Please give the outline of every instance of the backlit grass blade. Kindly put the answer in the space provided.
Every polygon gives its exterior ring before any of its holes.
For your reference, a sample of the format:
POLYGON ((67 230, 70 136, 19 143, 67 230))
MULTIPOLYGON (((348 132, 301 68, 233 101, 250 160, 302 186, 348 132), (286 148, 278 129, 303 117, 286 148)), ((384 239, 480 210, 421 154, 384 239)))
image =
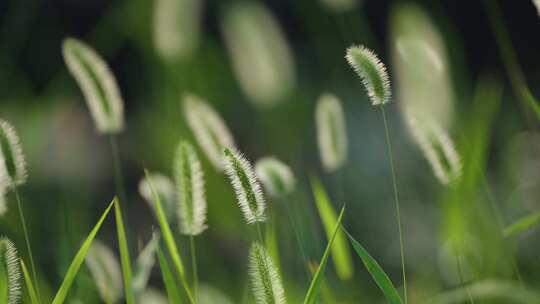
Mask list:
POLYGON ((92 230, 80 248, 68 269, 67 273, 65 274, 64 279, 57 293, 52 302, 52 304, 62 304, 65 300, 73 282, 82 264, 84 263, 86 255, 93 241, 103 222, 107 216, 114 203, 114 200, 112 201, 104 212, 101 217, 92 230))
POLYGON ((536 213, 531 214, 524 217, 506 227, 503 231, 503 235, 506 237, 514 236, 519 234, 539 224, 540 222, 540 212, 536 212, 536 213))
POLYGON ((182 303, 179 291, 177 287, 168 263, 160 247, 158 247, 157 252, 159 263, 164 283, 170 303, 174 304, 178 304, 182 303))
MULTIPOLYGON (((333 233, 333 229, 336 222, 337 215, 327 194, 320 181, 315 178, 311 178, 311 182, 313 193, 318 212, 327 235, 327 238, 330 239, 333 233)), ((331 250, 332 250, 332 258, 339 278, 343 280, 350 279, 353 274, 353 264, 349 246, 348 245, 344 234, 342 231, 338 231, 336 237, 335 243, 331 250)))
POLYGON ((445 292, 425 303, 438 304, 443 304, 464 303, 471 298, 479 300, 487 300, 483 303, 492 303, 491 301, 496 299, 502 301, 496 303, 519 303, 523 304, 540 303, 540 295, 538 292, 519 284, 506 281, 490 280, 476 282, 465 286, 458 287, 457 289, 445 292))
POLYGON ((27 292, 30 298, 31 302, 31 304, 40 304, 40 303, 37 296, 36 290, 34 286, 29 272, 23 260, 21 259, 20 263, 27 289, 27 292))
POLYGON ((132 274, 131 263, 124 224, 123 222, 121 209, 120 204, 118 197, 115 197, 113 201, 115 208, 115 214, 117 234, 121 261, 121 264, 124 282, 125 298, 127 304, 134 304, 135 300, 132 285, 132 274))
POLYGON ((323 273, 326 267, 328 257, 336 239, 336 237, 340 231, 340 228, 345 208, 343 207, 334 225, 333 233, 329 239, 328 244, 321 259, 319 266, 312 280, 309 288, 304 300, 303 304, 308 304, 315 303, 321 285, 321 281, 323 277, 323 273))
POLYGON ((377 262, 367 251, 363 246, 352 237, 349 233, 345 231, 354 249, 360 257, 366 268, 376 283, 383 292, 387 300, 392 304, 401 304, 403 303, 399 294, 391 281, 388 276, 377 262))
POLYGON ((189 299, 190 303, 195 303, 193 295, 187 281, 185 274, 184 266, 170 227, 163 209, 161 205, 160 199, 153 185, 152 181, 149 177, 149 172, 145 168, 145 175, 148 179, 150 187, 152 191, 155 201, 155 208, 156 214, 162 233, 165 243, 172 260, 175 267, 180 280, 189 299))

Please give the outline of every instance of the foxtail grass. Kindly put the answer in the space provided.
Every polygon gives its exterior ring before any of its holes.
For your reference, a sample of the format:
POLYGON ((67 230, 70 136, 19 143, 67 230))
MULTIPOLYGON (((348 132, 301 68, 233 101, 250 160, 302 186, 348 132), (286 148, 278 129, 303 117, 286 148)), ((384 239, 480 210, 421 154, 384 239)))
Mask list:
POLYGON ((251 248, 249 256, 249 271, 251 279, 253 293, 257 304, 285 304, 286 302, 285 293, 278 270, 263 245, 258 243, 254 243, 251 248))
POLYGON ((360 76, 371 102, 375 106, 379 106, 384 125, 386 143, 389 160, 394 196, 394 201, 399 238, 404 294, 405 304, 407 304, 407 285, 405 265, 404 244, 401 221, 399 198, 393 153, 390 137, 390 133, 386 115, 384 105, 390 101, 391 94, 389 78, 385 66, 374 52, 363 46, 352 46, 346 50, 346 59, 355 72, 360 76))
POLYGON ((121 271, 119 262, 112 250, 99 240, 94 240, 86 256, 85 261, 95 284, 96 284, 97 290, 102 299, 106 303, 117 303, 122 297, 124 290, 121 271))
POLYGON ((324 93, 318 98, 315 116, 317 131, 317 138, 320 156, 323 167, 327 172, 334 172, 343 166, 347 160, 348 144, 345 117, 341 103, 334 94, 324 93))
POLYGON ((0 261, 1 265, 0 269, 4 270, 6 272, 7 282, 7 299, 3 299, 4 303, 11 304, 17 304, 21 297, 22 292, 20 280, 21 280, 21 274, 19 258, 17 252, 15 245, 8 239, 4 237, 0 237, 0 261))

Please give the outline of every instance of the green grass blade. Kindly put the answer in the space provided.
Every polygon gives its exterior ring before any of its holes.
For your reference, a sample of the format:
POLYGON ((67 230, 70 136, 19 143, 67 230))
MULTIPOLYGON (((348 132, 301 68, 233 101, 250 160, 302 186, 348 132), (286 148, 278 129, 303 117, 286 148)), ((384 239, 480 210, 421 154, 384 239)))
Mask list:
POLYGON ((531 228, 540 223, 540 212, 536 212, 536 213, 531 214, 521 218, 515 222, 504 228, 503 233, 504 237, 507 237, 514 236, 523 232, 531 228))
POLYGON ((382 268, 377 262, 367 251, 363 246, 352 237, 349 233, 345 231, 354 249, 360 257, 366 268, 376 283, 383 292, 387 300, 392 304, 402 304, 403 302, 393 284, 389 278, 382 268))
POLYGON ((170 303, 175 304, 181 304, 182 302, 180 296, 179 290, 178 290, 168 263, 160 247, 157 248, 157 253, 162 276, 168 297, 170 303))
POLYGON ((27 289, 27 292, 30 298, 31 302, 31 304, 40 304, 40 303, 37 296, 36 290, 33 284, 28 270, 23 260, 21 259, 20 263, 27 289))
POLYGON ((124 284, 125 299, 127 304, 134 304, 135 300, 132 285, 132 272, 131 265, 125 229, 122 216, 122 213, 118 196, 113 199, 115 210, 116 227, 119 247, 124 284))
MULTIPOLYGON (((311 183, 317 209, 327 235, 328 240, 333 234, 333 229, 337 219, 337 215, 324 188, 319 180, 315 178, 311 178, 311 183)), ((339 278, 343 280, 350 279, 353 274, 353 266, 351 253, 343 231, 338 231, 332 250, 332 258, 339 278)))
POLYGON ((519 303, 523 304, 536 303, 540 303, 540 294, 534 290, 513 282, 496 280, 484 280, 466 285, 450 291, 445 292, 426 302, 426 303, 437 304, 456 304, 466 302, 469 298, 469 296, 477 300, 487 301, 481 303, 491 303, 495 300, 499 303, 519 303))
POLYGON ((319 266, 312 280, 309 288, 304 300, 303 304, 310 304, 315 302, 321 285, 320 285, 330 252, 333 246, 337 236, 340 229, 341 224, 345 208, 343 207, 336 222, 335 221, 333 232, 329 239, 328 244, 320 261, 319 266))
POLYGON ((185 276, 185 272, 182 260, 175 241, 170 227, 168 223, 166 215, 161 205, 160 199, 154 187, 148 172, 149 171, 145 170, 145 175, 149 182, 150 187, 152 191, 153 196, 155 200, 155 209, 157 218, 162 232, 163 238, 174 266, 181 282, 189 299, 190 303, 195 304, 194 298, 185 276))
POLYGON ((86 239, 83 243, 72 262, 68 269, 63 281, 52 303, 53 304, 60 304, 64 303, 70 288, 81 266, 84 262, 87 253, 97 233, 101 227, 103 222, 104 221, 113 205, 114 201, 109 204, 109 205, 86 239))

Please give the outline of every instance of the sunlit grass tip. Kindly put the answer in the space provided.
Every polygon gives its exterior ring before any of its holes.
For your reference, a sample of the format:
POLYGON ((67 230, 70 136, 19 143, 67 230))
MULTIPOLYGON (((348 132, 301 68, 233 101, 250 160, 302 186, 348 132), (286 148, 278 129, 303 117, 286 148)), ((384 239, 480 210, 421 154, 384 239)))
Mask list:
POLYGON ((204 186, 204 177, 202 167, 194 147, 188 141, 181 141, 178 145, 175 156, 174 165, 174 174, 178 198, 178 208, 179 224, 181 232, 187 235, 197 235, 203 232, 207 228, 206 221, 207 205, 204 186))
MULTIPOLYGON (((153 173, 149 175, 150 180, 151 178, 152 185, 155 189, 159 197, 167 215, 167 217, 172 218, 176 208, 175 208, 174 204, 175 200, 175 189, 173 181, 167 176, 160 173, 153 173)), ((153 210, 154 208, 155 200, 151 188, 150 183, 147 177, 143 177, 140 181, 138 187, 139 193, 150 206, 153 210)))
POLYGON ((223 169, 221 160, 223 148, 235 146, 233 136, 222 117, 206 102, 201 98, 192 94, 186 94, 183 98, 183 109, 188 124, 194 135, 197 142, 215 168, 219 170, 223 169))
POLYGON ((86 264, 93 278, 93 280, 102 299, 106 303, 115 303, 119 301, 123 295, 123 283, 122 274, 118 260, 113 251, 104 244, 98 240, 94 240, 85 258, 86 264))
POLYGON ((10 123, 0 118, 0 143, 1 147, 0 160, 0 183, 2 183, 4 188, 13 188, 26 182, 27 178, 27 168, 25 159, 20 142, 19 138, 15 129, 10 123))
POLYGON ((347 155, 348 143, 345 118, 342 106, 338 98, 334 94, 324 93, 318 98, 315 116, 317 132, 317 138, 320 156, 323 167, 327 172, 332 172, 343 166, 347 159, 347 155))
POLYGON ((258 160, 255 165, 255 171, 258 178, 261 182, 264 188, 269 195, 276 198, 285 196, 293 191, 296 183, 295 177, 290 167, 273 156, 267 156, 258 160))
POLYGON ((245 156, 233 148, 225 148, 224 151, 223 163, 225 168, 225 171, 228 176, 235 191, 238 203, 248 224, 266 221, 265 211, 266 206, 261 187, 252 166, 245 156))
POLYGON ((122 131, 124 127, 124 103, 122 98, 115 78, 104 59, 91 47, 78 39, 68 38, 63 40, 63 56, 68 69, 77 82, 83 93, 97 129, 100 133, 109 134, 117 133, 122 131))
POLYGON ((258 243, 254 243, 251 248, 249 256, 249 272, 251 279, 253 293, 257 304, 279 304, 286 303, 285 293, 278 270, 275 266, 271 258, 262 245, 258 243))
POLYGON ((459 179, 462 173, 462 165, 461 158, 451 138, 446 131, 435 122, 427 123, 421 123, 411 115, 407 115, 407 123, 413 138, 426 158, 432 169, 435 176, 441 184, 446 185, 450 184, 459 179))
POLYGON ((347 49, 345 58, 354 70, 361 78, 373 105, 383 105, 390 101, 391 94, 389 77, 385 66, 373 51, 363 46, 352 46, 347 49))
POLYGON ((21 273, 19 259, 15 245, 8 239, 4 237, 0 237, 0 256, 2 267, 7 273, 7 289, 8 293, 7 304, 14 304, 19 303, 21 296, 22 292, 21 285, 21 273))

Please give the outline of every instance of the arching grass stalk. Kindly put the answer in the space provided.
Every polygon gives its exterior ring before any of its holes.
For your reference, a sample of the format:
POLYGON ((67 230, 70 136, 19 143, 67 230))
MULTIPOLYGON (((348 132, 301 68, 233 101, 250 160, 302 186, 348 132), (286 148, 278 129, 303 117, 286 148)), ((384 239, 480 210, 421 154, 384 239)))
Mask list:
POLYGON ((197 264, 196 251, 195 240, 193 235, 189 235, 190 243, 190 251, 192 263, 193 287, 193 291, 195 298, 195 302, 197 303, 199 302, 198 295, 198 273, 197 264))
POLYGON ((36 287, 37 296, 39 301, 41 302, 41 299, 39 289, 39 283, 37 279, 37 274, 32 251, 31 245, 27 228, 23 210, 22 207, 21 200, 17 189, 15 186, 14 190, 17 202, 18 209, 21 223, 23 230, 25 241, 27 247, 28 253, 29 258, 32 269, 32 274, 34 282, 34 284, 36 287))
POLYGON ((528 86, 522 69, 518 61, 517 56, 507 29, 506 29, 501 12, 496 0, 484 0, 484 5, 487 11, 488 17, 497 42, 498 48, 509 77, 511 85, 515 95, 527 106, 532 109, 537 119, 540 121, 540 105, 537 99, 532 94, 528 86))
POLYGON ((360 77, 373 106, 380 106, 381 113, 384 124, 387 149, 390 165, 392 179, 394 198, 395 209, 399 235, 402 272, 405 304, 407 304, 407 289, 404 250, 404 245, 401 221, 399 198, 392 147, 390 137, 390 133, 386 115, 384 105, 390 101, 391 97, 391 91, 389 77, 385 66, 373 51, 363 46, 352 46, 347 49, 345 58, 356 73, 360 77))
POLYGON ((406 272, 405 268, 404 245, 402 229, 401 220, 399 199, 398 190, 396 179, 395 167, 392 148, 386 114, 382 104, 380 107, 385 129, 385 134, 387 149, 390 165, 392 180, 394 197, 395 208, 396 214, 396 218, 398 226, 400 249, 402 272, 403 282, 404 296, 405 304, 407 304, 407 293, 406 272))

